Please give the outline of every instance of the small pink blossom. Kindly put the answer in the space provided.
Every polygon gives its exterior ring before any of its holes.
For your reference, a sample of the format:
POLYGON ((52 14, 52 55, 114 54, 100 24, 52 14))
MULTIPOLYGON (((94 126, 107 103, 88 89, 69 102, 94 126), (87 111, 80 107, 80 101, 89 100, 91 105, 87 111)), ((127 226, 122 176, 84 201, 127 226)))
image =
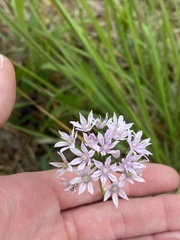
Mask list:
POLYGON ((50 162, 50 164, 60 169, 56 172, 56 177, 59 177, 63 175, 66 171, 73 172, 72 166, 70 165, 66 158, 63 154, 64 153, 58 152, 58 153, 63 161, 64 162, 50 162))
POLYGON ((116 163, 115 163, 111 165, 111 156, 109 156, 106 160, 104 164, 102 162, 95 160, 94 159, 94 163, 96 167, 98 170, 95 171, 92 175, 92 177, 99 178, 100 178, 101 182, 103 187, 106 183, 107 179, 111 179, 109 180, 113 182, 117 181, 117 177, 112 173, 114 173, 120 169, 117 166, 116 168, 116 163))
POLYGON ((75 148, 71 148, 71 152, 75 154, 75 155, 79 157, 77 157, 70 162, 71 165, 78 165, 78 170, 82 170, 86 165, 91 165, 91 159, 94 154, 95 151, 93 150, 88 151, 87 147, 85 146, 83 142, 81 144, 81 149, 82 151, 78 150, 80 149, 75 148))
POLYGON ((79 176, 80 174, 80 177, 77 177, 71 180, 70 183, 71 184, 79 184, 79 194, 82 194, 86 189, 86 187, 88 191, 92 196, 94 192, 93 186, 91 181, 94 180, 98 180, 96 179, 95 178, 91 176, 91 170, 89 166, 86 166, 88 167, 84 167, 86 168, 80 171, 76 171, 79 176))
POLYGON ((103 156, 107 154, 111 154, 116 158, 118 158, 120 156, 120 152, 119 150, 115 150, 114 147, 120 142, 118 141, 113 141, 112 138, 112 134, 111 130, 108 130, 106 131, 104 136, 100 133, 98 133, 99 145, 100 145, 99 147, 99 151, 101 154, 103 156))
POLYGON ((79 116, 80 114, 80 124, 79 122, 71 121, 70 122, 72 125, 76 127, 76 130, 85 132, 89 132, 92 128, 94 123, 93 122, 93 112, 91 111, 88 116, 87 121, 85 118, 80 112, 79 116))
POLYGON ((112 198, 113 202, 117 209, 118 207, 118 198, 119 196, 124 199, 129 200, 125 192, 122 188, 124 185, 122 182, 115 182, 113 183, 105 189, 105 193, 103 201, 105 201, 112 196, 112 198))
POLYGON ((54 147, 57 148, 55 147, 59 147, 61 148, 60 152, 62 152, 70 148, 76 147, 75 146, 75 142, 77 135, 77 131, 75 134, 74 129, 75 128, 73 128, 70 135, 67 134, 67 133, 60 131, 59 132, 59 133, 61 137, 64 141, 60 141, 55 144, 54 147))
POLYGON ((100 115, 99 118, 94 119, 95 123, 95 125, 97 128, 98 129, 103 129, 106 125, 107 127, 108 116, 107 112, 105 118, 102 122, 101 117, 100 115))
POLYGON ((144 139, 146 140, 141 140, 142 135, 142 131, 140 131, 133 135, 135 136, 133 138, 132 133, 131 135, 130 133, 127 141, 129 144, 131 151, 138 153, 136 154, 147 155, 152 155, 152 153, 147 150, 146 151, 146 147, 150 145, 151 144, 150 142, 150 138, 144 139))

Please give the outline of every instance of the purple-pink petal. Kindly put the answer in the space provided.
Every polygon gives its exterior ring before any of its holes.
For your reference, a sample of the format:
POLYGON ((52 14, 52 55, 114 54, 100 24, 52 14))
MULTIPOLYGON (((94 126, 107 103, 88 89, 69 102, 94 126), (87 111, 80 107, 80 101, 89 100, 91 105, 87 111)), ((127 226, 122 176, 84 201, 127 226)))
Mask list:
POLYGON ((103 163, 99 161, 95 160, 93 160, 95 165, 97 168, 101 168, 103 165, 103 163))
POLYGON ((88 182, 87 187, 88 187, 88 191, 92 196, 94 192, 94 190, 91 182, 88 182))
POLYGON ((72 165, 76 165, 82 162, 80 158, 78 157, 74 159, 69 163, 72 165))
POLYGON ((111 193, 109 189, 105 192, 103 201, 106 201, 108 198, 109 200, 109 198, 111 195, 111 193))
POLYGON ((118 198, 117 193, 112 193, 112 198, 113 202, 116 207, 117 209, 118 207, 118 198))
POLYGON ((79 187, 79 195, 83 193, 86 189, 87 185, 85 183, 81 183, 79 187))

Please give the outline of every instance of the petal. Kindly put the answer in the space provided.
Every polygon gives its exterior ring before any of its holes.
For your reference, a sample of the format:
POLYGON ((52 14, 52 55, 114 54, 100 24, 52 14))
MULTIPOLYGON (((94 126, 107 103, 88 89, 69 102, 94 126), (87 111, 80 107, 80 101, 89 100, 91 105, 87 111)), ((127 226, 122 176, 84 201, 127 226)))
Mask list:
POLYGON ((115 112, 113 115, 113 122, 116 123, 117 123, 117 117, 115 112))
POLYGON ((139 176, 138 175, 134 175, 133 174, 132 179, 139 182, 145 182, 145 180, 139 176))
POLYGON ((103 201, 106 201, 111 195, 110 189, 109 191, 108 189, 105 193, 103 201))
POLYGON ((89 157, 92 157, 94 155, 95 151, 94 150, 90 150, 89 153, 89 157))
POLYGON ((71 152, 78 156, 82 156, 82 153, 79 149, 75 148, 71 148, 71 150, 70 148, 71 152))
POLYGON ((93 111, 91 110, 88 116, 88 123, 91 124, 93 119, 93 111))
POLYGON ((79 112, 80 118, 80 123, 83 125, 87 124, 87 121, 84 116, 80 113, 79 112))
POLYGON ((66 133, 61 131, 58 131, 61 136, 62 139, 67 140, 71 137, 66 133))
POLYGON ((112 175, 114 174, 109 173, 108 175, 109 179, 113 182, 117 182, 117 180, 116 176, 112 175))
POLYGON ((59 141, 61 142, 57 142, 54 146, 54 148, 59 147, 67 146, 69 144, 67 142, 59 141))
POLYGON ((97 178, 101 175, 101 171, 99 170, 95 171, 91 176, 93 178, 97 178))
POLYGON ((126 178, 126 179, 129 183, 134 184, 134 181, 130 178, 126 178))
POLYGON ((88 182, 88 191, 92 196, 94 192, 93 186, 91 182, 88 182))
POLYGON ((81 182, 82 180, 82 178, 81 177, 77 177, 73 179, 68 183, 73 184, 77 184, 81 182))
POLYGON ((67 170, 70 172, 73 172, 73 168, 72 167, 69 163, 68 165, 68 166, 67 170))
POLYGON ((49 162, 49 164, 51 164, 53 166, 60 168, 62 167, 62 162, 49 162))
POLYGON ((99 169, 103 166, 103 163, 99 161, 95 160, 93 160, 96 167, 99 169))
POLYGON ((113 150, 108 153, 112 154, 113 157, 117 159, 118 158, 120 157, 120 150, 114 150, 113 152, 113 150))
POLYGON ((84 143, 82 141, 81 146, 81 148, 84 153, 87 153, 88 151, 84 143))
POLYGON ((76 158, 70 162, 70 165, 76 165, 82 162, 83 161, 79 158, 76 158))
POLYGON ((78 128, 82 128, 82 125, 80 124, 78 123, 80 122, 70 121, 70 123, 74 126, 78 128))
POLYGON ((82 162, 78 167, 78 170, 83 170, 85 168, 86 162, 82 162))
POLYGON ((107 178, 106 177, 102 175, 100 178, 102 183, 103 188, 105 184, 107 180, 107 178))
POLYGON ((135 138, 134 138, 137 143, 138 140, 138 143, 141 139, 143 131, 142 133, 142 131, 138 131, 135 136, 135 138))
POLYGON ((115 141, 111 144, 110 145, 109 147, 111 148, 114 148, 119 142, 120 141, 115 141))
POLYGON ((69 146, 65 147, 60 150, 60 154, 61 153, 66 150, 70 148, 69 146))
POLYGON ((112 195, 112 199, 114 204, 116 207, 117 209, 118 207, 118 197, 117 193, 113 193, 112 195))
POLYGON ((124 199, 129 200, 125 192, 123 191, 125 190, 120 189, 119 192, 119 196, 123 198, 124 199))
POLYGON ((109 166, 111 162, 111 156, 109 156, 106 160, 104 165, 107 166, 109 166))
POLYGON ((79 196, 81 194, 86 190, 87 184, 83 183, 81 183, 79 189, 79 196))

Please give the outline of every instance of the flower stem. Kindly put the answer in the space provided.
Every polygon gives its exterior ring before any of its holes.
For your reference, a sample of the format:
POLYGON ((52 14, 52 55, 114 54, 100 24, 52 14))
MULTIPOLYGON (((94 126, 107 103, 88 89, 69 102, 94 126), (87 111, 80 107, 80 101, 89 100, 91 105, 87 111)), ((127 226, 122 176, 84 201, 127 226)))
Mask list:
POLYGON ((105 192, 102 186, 102 183, 100 179, 98 180, 99 184, 99 185, 101 192, 102 197, 104 198, 105 192))

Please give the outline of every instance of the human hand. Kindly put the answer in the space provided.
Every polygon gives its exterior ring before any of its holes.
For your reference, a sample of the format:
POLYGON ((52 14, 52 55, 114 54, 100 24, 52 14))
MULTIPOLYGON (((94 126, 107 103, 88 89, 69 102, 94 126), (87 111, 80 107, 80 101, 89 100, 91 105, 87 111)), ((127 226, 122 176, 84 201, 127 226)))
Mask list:
MULTIPOLYGON (((163 165, 147 163, 148 167, 143 173, 143 177, 147 183, 135 183, 134 186, 128 185, 125 190, 130 197, 130 201, 123 200, 119 200, 119 206, 117 210, 112 201, 102 202, 101 194, 99 191, 99 185, 95 186, 95 195, 90 195, 84 192, 81 196, 65 192, 63 184, 59 184, 54 176, 56 171, 52 170, 32 173, 22 173, 9 176, 4 176, 0 177, 0 240, 42 240, 67 240, 107 240, 129 239, 146 240, 154 239, 159 240, 165 240, 180 239, 180 196, 175 194, 164 194, 178 187, 179 183, 179 176, 173 169, 163 165)), ((15 80, 13 67, 5 57, 4 67, 0 72, 0 121, 1 125, 4 123, 11 111, 15 97, 15 80)), ((69 172, 65 178, 70 178, 69 172)))

